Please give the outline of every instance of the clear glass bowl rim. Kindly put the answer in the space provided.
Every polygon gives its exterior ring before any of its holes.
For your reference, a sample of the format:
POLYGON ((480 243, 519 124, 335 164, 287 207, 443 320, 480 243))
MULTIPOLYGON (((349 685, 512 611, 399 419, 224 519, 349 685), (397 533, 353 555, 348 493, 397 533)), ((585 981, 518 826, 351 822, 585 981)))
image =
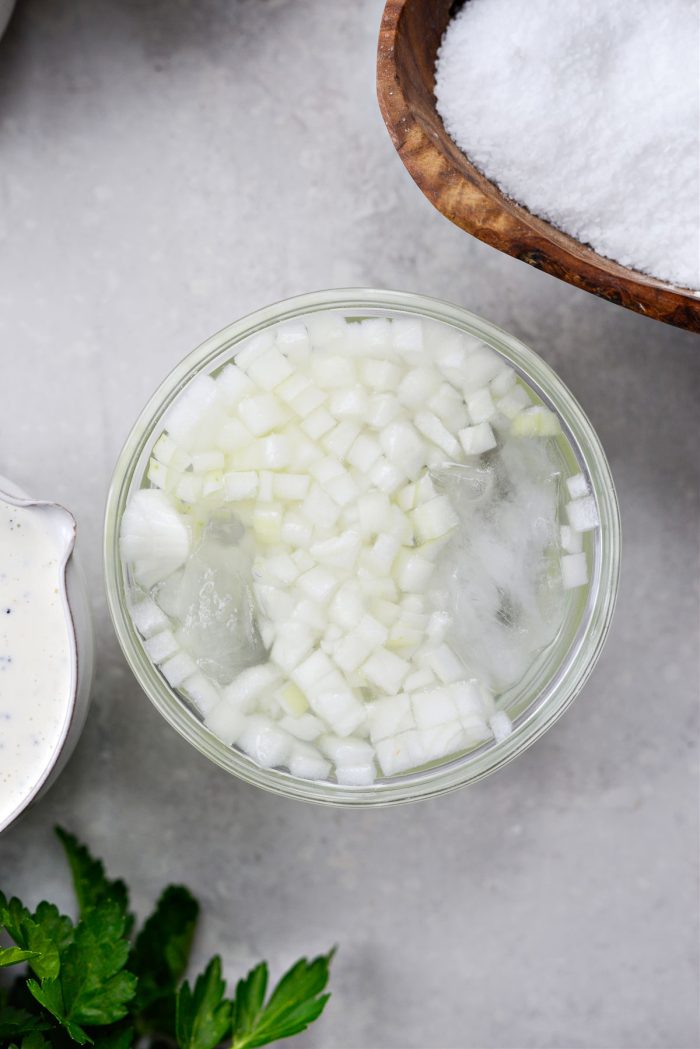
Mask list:
POLYGON ((418 800, 446 793, 480 779, 508 763, 538 739, 573 702, 590 675, 604 645, 614 611, 619 581, 621 535, 619 509, 611 473, 600 440, 577 401, 550 366, 519 339, 458 305, 420 294, 379 289, 352 288, 325 290, 298 295, 256 310, 222 329, 189 353, 165 378, 138 417, 118 457, 107 499, 104 535, 105 576, 108 605, 120 645, 140 685, 164 718, 187 740, 214 763, 247 782, 282 796, 333 806, 381 806, 418 800), (165 409, 195 373, 235 344, 270 325, 307 314, 332 309, 358 312, 395 310, 451 325, 488 342, 514 364, 544 401, 553 403, 564 423, 569 440, 588 470, 600 513, 601 527, 597 532, 595 561, 585 613, 565 661, 515 722, 513 734, 499 744, 490 744, 432 768, 382 781, 369 787, 350 787, 298 779, 280 770, 260 768, 244 755, 222 743, 191 714, 146 657, 129 615, 118 545, 118 526, 138 461, 165 409))

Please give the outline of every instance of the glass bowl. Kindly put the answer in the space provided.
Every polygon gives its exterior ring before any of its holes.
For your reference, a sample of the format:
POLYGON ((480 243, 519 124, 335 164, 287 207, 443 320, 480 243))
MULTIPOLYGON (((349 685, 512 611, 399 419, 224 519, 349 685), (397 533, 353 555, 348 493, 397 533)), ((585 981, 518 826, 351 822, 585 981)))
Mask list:
POLYGON ((494 325, 455 305, 417 294, 370 289, 346 289, 308 293, 259 310, 231 324, 190 353, 161 384, 136 421, 119 456, 107 500, 104 545, 107 594, 110 611, 121 647, 141 686, 165 719, 208 759, 247 782, 284 796, 338 806, 384 805, 412 801, 442 794, 484 777, 513 759, 545 732, 577 697, 598 659, 610 625, 617 593, 620 556, 620 521, 616 495, 609 468, 598 437, 575 399, 550 367, 521 342, 494 325), (599 511, 600 527, 586 536, 590 567, 589 586, 573 592, 566 618, 554 641, 536 661, 522 680, 498 701, 513 719, 513 733, 501 742, 491 741, 477 748, 410 773, 377 780, 372 786, 359 787, 299 779, 284 771, 260 767, 243 753, 221 742, 175 692, 147 656, 128 612, 126 571, 120 557, 118 536, 121 517, 132 490, 139 487, 164 414, 174 399, 196 373, 214 371, 234 355, 237 344, 273 324, 321 311, 334 311, 349 317, 417 315, 473 335, 499 352, 517 370, 541 401, 559 414, 568 447, 564 450, 573 474, 581 470, 588 475, 599 511))

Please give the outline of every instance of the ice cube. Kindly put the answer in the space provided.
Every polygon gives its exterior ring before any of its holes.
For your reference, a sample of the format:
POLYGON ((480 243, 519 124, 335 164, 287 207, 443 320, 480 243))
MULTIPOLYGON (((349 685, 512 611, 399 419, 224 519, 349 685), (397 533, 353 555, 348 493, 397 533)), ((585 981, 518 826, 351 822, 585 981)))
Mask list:
POLYGON ((240 544, 241 527, 233 516, 213 520, 207 527, 198 546, 186 564, 180 583, 177 597, 170 595, 180 627, 177 638, 203 672, 221 685, 229 684, 243 668, 259 663, 265 659, 265 650, 256 624, 252 592, 251 560, 240 544))

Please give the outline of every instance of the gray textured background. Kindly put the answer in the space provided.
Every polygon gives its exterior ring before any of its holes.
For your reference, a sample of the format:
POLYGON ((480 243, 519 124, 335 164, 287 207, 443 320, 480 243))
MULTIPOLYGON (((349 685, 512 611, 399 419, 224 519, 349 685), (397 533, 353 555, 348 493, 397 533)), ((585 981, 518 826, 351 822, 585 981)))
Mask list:
POLYGON ((82 835, 134 886, 136 906, 143 912, 166 878, 195 886, 205 905, 197 960, 220 950, 231 976, 264 954, 277 971, 299 953, 340 943, 328 1013, 298 1047, 459 1049, 541 1047, 694 1047, 698 1045, 698 798, 697 794, 699 339, 602 303, 467 238, 434 211, 406 176, 381 123, 374 96, 374 55, 381 0, 21 0, 0 52, 0 468, 38 496, 62 500, 77 514, 97 625, 98 665, 93 707, 75 758, 52 793, 0 840, 0 877, 4 888, 69 904, 62 865, 49 828, 59 819, 82 835), (214 769, 158 717, 127 671, 106 614, 100 563, 101 514, 112 465, 136 414, 168 369, 204 337, 253 308, 303 290, 351 284, 415 289, 459 302, 518 334, 555 366, 589 413, 608 451, 621 499, 625 542, 620 602, 608 645, 590 684, 568 715, 520 760, 471 790, 399 810, 363 813, 325 811, 268 796, 214 769))

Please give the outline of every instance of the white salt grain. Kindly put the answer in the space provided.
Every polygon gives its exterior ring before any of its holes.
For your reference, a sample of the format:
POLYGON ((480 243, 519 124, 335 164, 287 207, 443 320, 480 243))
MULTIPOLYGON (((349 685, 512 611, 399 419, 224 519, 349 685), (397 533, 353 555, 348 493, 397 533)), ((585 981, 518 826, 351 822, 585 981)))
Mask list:
POLYGON ((478 167, 512 197, 604 256, 678 285, 700 289, 700 8, 698 0, 532 0, 469 0, 446 30, 438 55, 435 92, 438 110, 451 137, 478 167))

